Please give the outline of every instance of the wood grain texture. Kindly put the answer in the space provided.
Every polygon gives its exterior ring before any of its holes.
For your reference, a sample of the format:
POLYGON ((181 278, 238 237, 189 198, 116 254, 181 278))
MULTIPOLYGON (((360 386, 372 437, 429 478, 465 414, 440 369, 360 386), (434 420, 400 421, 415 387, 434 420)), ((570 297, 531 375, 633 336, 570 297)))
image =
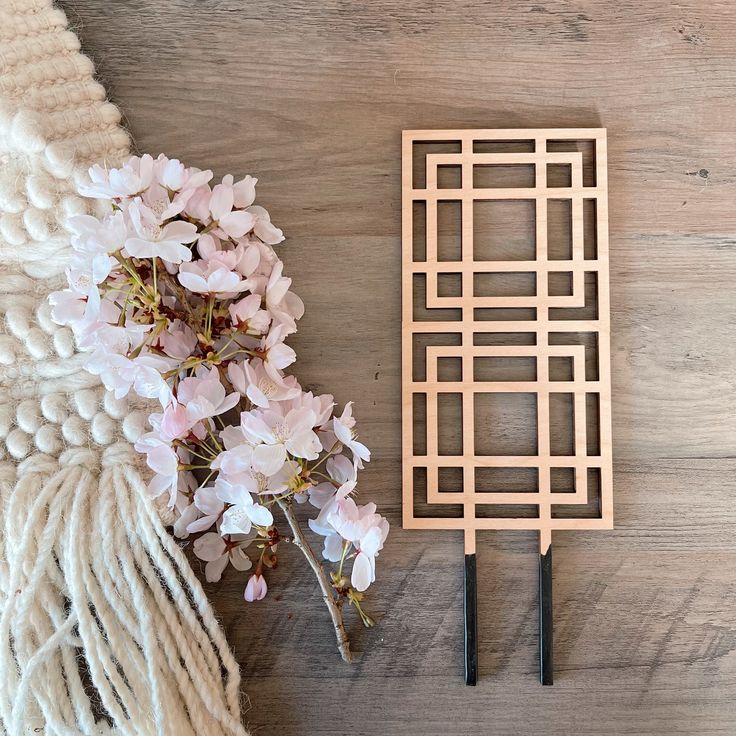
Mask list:
POLYGON ((122 106, 140 151, 163 152, 199 166, 260 177, 259 198, 289 238, 281 253, 308 310, 293 344, 300 356, 295 370, 305 385, 355 402, 363 438, 375 457, 361 478, 365 496, 375 499, 393 524, 368 607, 381 621, 371 632, 350 619, 359 660, 351 667, 340 663, 325 612, 308 569, 296 551, 285 549, 281 567, 269 580, 273 598, 254 607, 242 603, 243 580, 231 573, 209 592, 240 660, 252 706, 246 717, 258 734, 454 736, 485 733, 561 736, 730 735, 736 732, 736 404, 734 400, 736 240, 736 10, 731 2, 598 0, 475 3, 467 0, 347 2, 221 2, 68 0, 62 3, 115 102, 122 106), (468 690, 462 680, 462 534, 400 531, 400 131, 405 128, 608 127, 615 512, 617 529, 609 532, 559 532, 555 538, 555 687, 542 689, 537 680, 536 541, 532 532, 489 532, 478 536, 480 685, 468 690))

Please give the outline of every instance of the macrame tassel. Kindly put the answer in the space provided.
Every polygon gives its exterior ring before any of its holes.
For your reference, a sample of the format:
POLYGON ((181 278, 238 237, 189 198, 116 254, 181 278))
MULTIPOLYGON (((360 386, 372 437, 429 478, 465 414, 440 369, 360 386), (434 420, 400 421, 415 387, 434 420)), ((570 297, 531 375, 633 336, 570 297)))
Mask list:
POLYGON ((10 492, 8 480, 2 477, 5 516, 2 543, 0 641, 0 723, 5 734, 28 734, 35 726, 47 734, 129 734, 135 736, 247 735, 240 721, 239 670, 204 594, 183 553, 165 529, 136 469, 131 446, 121 442, 105 449, 100 460, 91 450, 68 449, 59 460, 43 455, 30 458, 19 465, 17 482, 10 492))

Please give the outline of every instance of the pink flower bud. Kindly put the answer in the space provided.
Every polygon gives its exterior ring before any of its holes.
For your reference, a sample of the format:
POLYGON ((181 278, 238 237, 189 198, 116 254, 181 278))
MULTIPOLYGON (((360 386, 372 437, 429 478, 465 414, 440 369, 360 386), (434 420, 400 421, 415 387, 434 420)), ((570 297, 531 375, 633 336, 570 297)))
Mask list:
POLYGON ((250 578, 245 589, 244 596, 245 600, 249 602, 253 602, 257 600, 261 600, 266 596, 267 590, 267 585, 264 577, 259 574, 253 574, 250 578))

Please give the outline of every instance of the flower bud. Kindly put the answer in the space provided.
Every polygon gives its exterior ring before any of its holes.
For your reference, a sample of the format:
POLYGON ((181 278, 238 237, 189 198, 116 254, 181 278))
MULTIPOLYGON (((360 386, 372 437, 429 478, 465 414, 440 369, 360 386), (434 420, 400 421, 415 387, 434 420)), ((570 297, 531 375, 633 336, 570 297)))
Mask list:
POLYGON ((264 577, 259 574, 253 574, 250 578, 245 589, 244 596, 245 600, 249 602, 253 602, 257 600, 262 600, 265 596, 267 592, 267 585, 264 577))

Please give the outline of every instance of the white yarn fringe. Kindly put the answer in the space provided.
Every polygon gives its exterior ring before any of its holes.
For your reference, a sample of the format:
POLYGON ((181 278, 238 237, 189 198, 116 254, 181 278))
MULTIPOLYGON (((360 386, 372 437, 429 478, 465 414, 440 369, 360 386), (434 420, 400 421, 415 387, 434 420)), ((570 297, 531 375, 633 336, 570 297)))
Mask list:
POLYGON ((93 161, 116 165, 127 153, 128 137, 119 126, 119 112, 105 100, 104 90, 92 79, 92 63, 79 52, 79 41, 67 28, 65 16, 47 0, 1 0, 0 11, 0 435, 0 732, 9 736, 119 734, 123 736, 242 736, 239 671, 204 593, 180 548, 166 531, 136 469, 139 461, 129 443, 141 433, 146 413, 113 398, 79 365, 70 331, 51 322, 46 294, 58 286, 71 247, 63 225, 68 215, 84 213, 91 204, 75 194, 74 180, 93 161))
POLYGON ((8 572, 2 576, 2 599, 0 667, 0 718, 7 734, 25 734, 36 724, 46 734, 118 734, 145 735, 246 734, 240 721, 238 668, 199 583, 182 552, 163 525, 132 463, 130 447, 122 443, 105 449, 99 478, 91 471, 99 462, 89 450, 71 449, 62 456, 60 470, 55 459, 19 468, 20 479, 5 502, 3 553, 8 572))

